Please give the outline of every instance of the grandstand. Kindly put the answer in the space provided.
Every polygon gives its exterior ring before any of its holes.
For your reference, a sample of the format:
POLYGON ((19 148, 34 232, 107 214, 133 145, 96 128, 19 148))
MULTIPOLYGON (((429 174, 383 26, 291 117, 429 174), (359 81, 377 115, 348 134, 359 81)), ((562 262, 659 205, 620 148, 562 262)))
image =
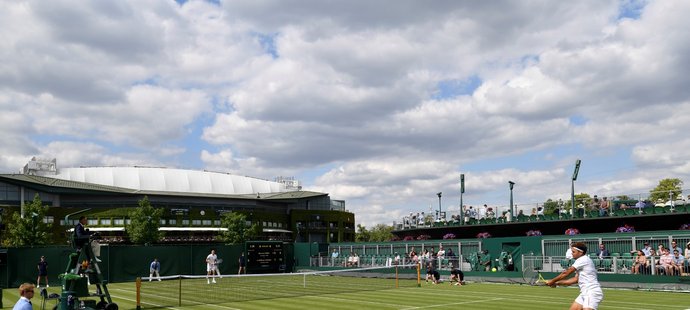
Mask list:
MULTIPOLYGON (((494 237, 523 236, 530 231, 537 231, 543 235, 563 235, 568 228, 576 228, 582 233, 602 233, 615 232, 622 227, 633 227, 635 231, 653 231, 667 229, 679 229, 684 225, 689 224, 690 208, 690 202, 680 196, 678 200, 671 200, 653 205, 643 194, 637 194, 638 200, 612 200, 610 209, 605 215, 601 215, 599 210, 588 207, 582 211, 578 210, 574 213, 563 209, 555 209, 535 214, 519 214, 513 218, 490 215, 463 216, 457 215, 451 215, 450 220, 446 220, 445 213, 440 217, 436 216, 412 215, 404 217, 401 224, 397 224, 393 233, 400 239, 410 238, 415 239, 420 236, 429 236, 429 239, 442 239, 445 234, 452 233, 458 238, 473 238, 484 232, 488 232, 494 237), (647 202, 640 208, 634 207, 638 201, 647 202)), ((546 209, 544 204, 526 204, 515 208, 520 210, 533 209, 546 209)), ((507 213, 508 207, 494 207, 493 214, 507 213)), ((579 201, 575 204, 590 205, 592 201, 579 201)))

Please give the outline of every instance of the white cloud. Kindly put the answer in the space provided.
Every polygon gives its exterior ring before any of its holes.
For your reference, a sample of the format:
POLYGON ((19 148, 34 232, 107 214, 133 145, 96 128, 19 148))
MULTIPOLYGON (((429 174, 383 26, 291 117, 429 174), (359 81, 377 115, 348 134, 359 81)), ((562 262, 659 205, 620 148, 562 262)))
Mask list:
POLYGON ((458 175, 464 172, 468 178, 466 200, 469 204, 507 204, 507 180, 517 181, 517 200, 531 203, 569 195, 569 175, 574 159, 583 158, 585 177, 577 183, 578 190, 606 194, 647 191, 660 178, 690 176, 690 157, 673 150, 686 149, 690 141, 685 134, 690 128, 690 85, 686 72, 690 71, 690 37, 686 36, 688 3, 681 1, 647 2, 639 19, 617 20, 619 1, 545 2, 439 2, 432 6, 416 1, 399 1, 394 5, 377 2, 223 2, 189 1, 89 3, 66 1, 7 3, 0 15, 0 109, 0 170, 15 171, 32 156, 54 154, 63 165, 150 164, 225 171, 270 179, 277 175, 304 175, 309 189, 327 192, 357 213, 357 221, 365 224, 388 223, 405 213, 437 205, 435 192, 444 191, 443 207, 454 208, 459 204, 458 175), (473 93, 435 99, 439 82, 479 80, 481 84, 473 93), (609 169, 615 155, 623 164, 609 169))

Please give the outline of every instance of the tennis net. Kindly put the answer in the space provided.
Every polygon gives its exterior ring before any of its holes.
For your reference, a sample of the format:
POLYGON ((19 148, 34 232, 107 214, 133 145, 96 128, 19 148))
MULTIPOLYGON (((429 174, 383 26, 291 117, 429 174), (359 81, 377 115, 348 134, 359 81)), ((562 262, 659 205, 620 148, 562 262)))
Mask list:
POLYGON ((216 283, 211 282, 211 278, 203 276, 178 275, 152 279, 142 278, 137 278, 137 295, 141 308, 152 308, 236 302, 253 300, 340 293, 347 292, 392 289, 399 287, 411 287, 418 286, 420 282, 418 265, 405 265, 405 266, 357 268, 338 270, 272 274, 230 275, 215 278, 216 283))

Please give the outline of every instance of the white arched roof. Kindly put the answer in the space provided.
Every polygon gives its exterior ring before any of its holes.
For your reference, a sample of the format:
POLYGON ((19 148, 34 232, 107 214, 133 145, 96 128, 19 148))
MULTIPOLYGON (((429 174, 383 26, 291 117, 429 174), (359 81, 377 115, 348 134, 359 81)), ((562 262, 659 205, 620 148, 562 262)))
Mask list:
POLYGON ((85 168, 60 168, 54 178, 145 191, 151 191, 212 194, 231 195, 244 194, 287 192, 285 184, 254 178, 229 174, 213 172, 177 169, 141 167, 87 167, 85 168))

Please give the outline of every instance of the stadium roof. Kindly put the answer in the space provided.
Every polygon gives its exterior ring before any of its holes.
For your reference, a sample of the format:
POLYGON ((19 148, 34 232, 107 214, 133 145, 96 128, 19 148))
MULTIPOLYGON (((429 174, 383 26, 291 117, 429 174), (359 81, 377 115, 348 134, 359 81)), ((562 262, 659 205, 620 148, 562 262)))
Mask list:
POLYGON ((90 167, 86 168, 59 168, 57 175, 48 175, 47 177, 70 181, 74 181, 113 187, 129 189, 140 191, 189 193, 231 195, 265 193, 286 192, 286 186, 281 183, 243 176, 214 172, 161 168, 139 167, 90 167))

